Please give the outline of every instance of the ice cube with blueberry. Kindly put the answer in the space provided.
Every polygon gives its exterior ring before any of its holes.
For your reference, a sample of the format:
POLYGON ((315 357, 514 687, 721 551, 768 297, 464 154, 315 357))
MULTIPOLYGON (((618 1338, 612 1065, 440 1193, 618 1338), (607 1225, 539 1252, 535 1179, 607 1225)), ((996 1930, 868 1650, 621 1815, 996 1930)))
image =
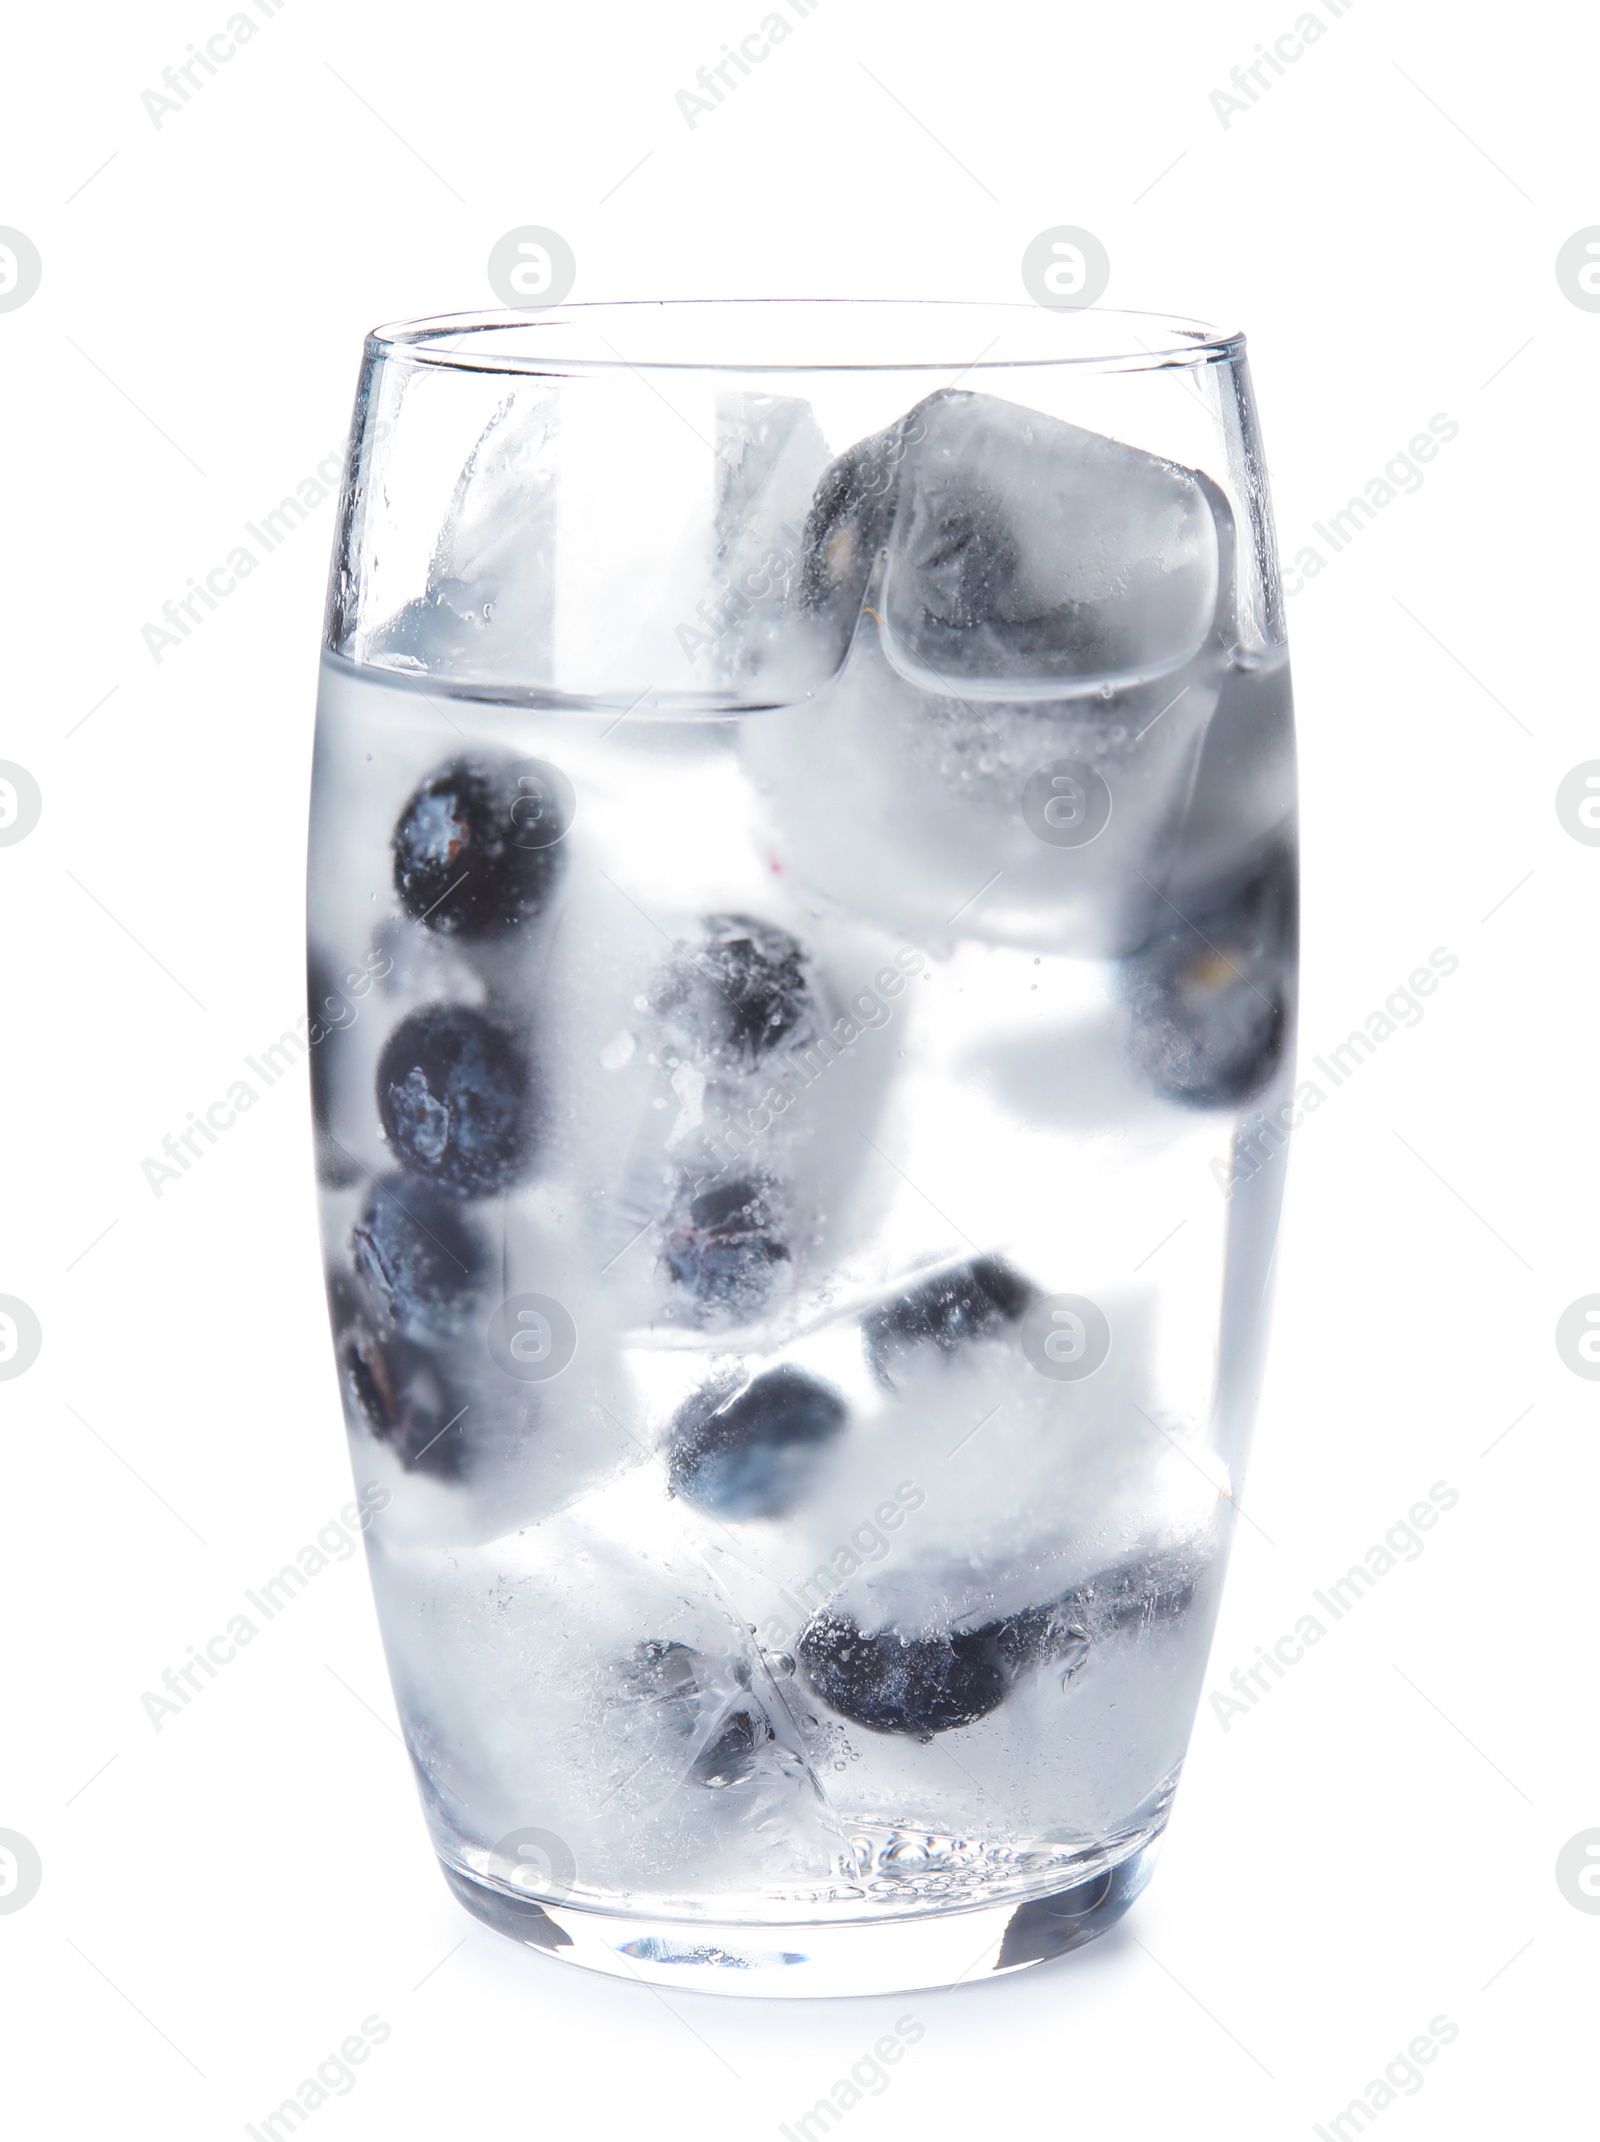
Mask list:
POLYGON ((913 414, 921 435, 899 467, 882 590, 885 647, 891 663, 914 682, 936 692, 1012 700, 1117 691, 1177 673, 1219 630, 1219 600, 1230 592, 1232 521, 1219 490, 1194 470, 993 395, 951 389, 929 396, 913 414))

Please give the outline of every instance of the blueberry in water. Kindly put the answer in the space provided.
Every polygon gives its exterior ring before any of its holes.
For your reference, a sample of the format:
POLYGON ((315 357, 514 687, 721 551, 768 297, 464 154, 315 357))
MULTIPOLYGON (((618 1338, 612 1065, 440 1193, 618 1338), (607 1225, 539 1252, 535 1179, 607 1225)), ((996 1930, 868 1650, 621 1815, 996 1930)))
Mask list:
POLYGON ((546 901, 561 863, 560 836, 546 787, 512 759, 459 758, 436 770, 415 790, 402 811, 393 834, 393 883, 405 912, 436 934, 477 940, 508 933, 535 915, 546 901))
POLYGON ((665 1231, 661 1262, 672 1278, 692 1296, 703 1318, 730 1320, 755 1314, 767 1301, 781 1264, 788 1263, 791 1253, 775 1231, 769 1186, 749 1178, 692 1195, 665 1231))
POLYGON ((798 1658, 813 1692, 834 1712, 873 1731, 927 1740, 937 1733, 968 1725, 995 1710, 1007 1692, 1010 1678, 998 1653, 998 1629, 990 1626, 971 1633, 911 1637, 891 1628, 867 1636, 849 1616, 826 1610, 815 1617, 799 1639, 798 1658))
POLYGON ((1140 1069, 1166 1098, 1195 1109, 1234 1108, 1249 1100, 1268 1083, 1281 1060, 1289 1026, 1295 937, 1294 862, 1288 850, 1278 849, 1247 876, 1205 898, 1186 900, 1183 915, 1170 910, 1153 939, 1124 963, 1122 989, 1132 1016, 1132 1054, 1140 1069))
POLYGON ((655 997, 656 1008, 676 1017, 714 1060, 749 1069, 798 1029, 806 1011, 808 997, 800 944, 785 931, 745 917, 718 915, 704 920, 700 944, 681 953, 655 997))
POLYGON ((400 1176, 371 1186, 351 1235, 355 1266, 385 1317, 407 1337, 422 1340, 454 1336, 462 1330, 479 1297, 486 1272, 483 1238, 464 1218, 458 1205, 400 1176))
POLYGON ((668 1473, 673 1491, 720 1518, 774 1517, 787 1514, 799 1499, 816 1452, 838 1434, 846 1418, 846 1406, 835 1389, 787 1363, 758 1376, 733 1397, 713 1386, 694 1395, 675 1415, 668 1473))
POLYGON ((862 1322, 867 1358, 879 1380, 892 1388, 898 1370, 920 1352, 951 1355, 973 1340, 995 1337, 1022 1317, 1035 1298, 1035 1289, 998 1256, 984 1255, 938 1273, 875 1309, 862 1322))
POLYGON ((455 1401, 427 1355, 397 1335, 379 1334, 342 1279, 333 1288, 336 1351, 342 1395, 348 1421, 388 1447, 407 1471, 419 1471, 442 1480, 457 1480, 464 1470, 464 1408, 455 1401))
POLYGON ((733 1713, 692 1765, 690 1775, 693 1782, 711 1788, 720 1788, 744 1782, 753 1774, 762 1751, 775 1737, 770 1723, 758 1707, 742 1706, 733 1713))
POLYGON ((377 1098, 382 1127, 405 1171, 429 1186, 457 1198, 498 1195, 524 1171, 530 1156, 534 1114, 531 1072, 519 1043, 509 1031, 481 1013, 463 1006, 435 1005, 410 1015, 391 1035, 382 1052, 377 1073, 377 1098))

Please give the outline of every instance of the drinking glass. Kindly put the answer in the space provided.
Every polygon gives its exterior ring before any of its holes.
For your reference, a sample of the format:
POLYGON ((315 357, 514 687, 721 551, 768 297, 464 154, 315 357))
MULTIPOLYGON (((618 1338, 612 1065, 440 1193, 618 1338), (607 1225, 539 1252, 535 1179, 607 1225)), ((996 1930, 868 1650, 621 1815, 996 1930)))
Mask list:
POLYGON ((1252 1414, 1290 1110, 1295 951, 1294 757, 1279 583, 1243 337, 1172 318, 1030 307, 838 302, 584 306, 436 319, 374 332, 360 377, 328 608, 310 842, 310 954, 320 1203, 338 1371, 393 1688, 435 1849, 455 1895, 485 1923, 570 1963, 688 1988, 808 1996, 946 1985, 1059 1957, 1113 1924, 1149 1876, 1197 1705, 1252 1414))

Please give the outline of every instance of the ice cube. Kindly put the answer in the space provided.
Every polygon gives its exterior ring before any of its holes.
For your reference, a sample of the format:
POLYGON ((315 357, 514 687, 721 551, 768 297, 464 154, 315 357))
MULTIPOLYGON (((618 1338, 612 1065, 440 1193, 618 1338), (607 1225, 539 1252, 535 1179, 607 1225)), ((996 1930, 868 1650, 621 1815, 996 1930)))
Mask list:
POLYGON ((1100 695, 1006 702, 974 698, 948 679, 925 690, 892 668, 883 637, 869 616, 858 631, 842 676, 803 706, 776 710, 745 726, 741 747, 767 798, 775 862, 817 892, 933 946, 973 937, 1096 958, 1133 950, 1153 928, 1218 687, 1223 655, 1214 646, 1203 649, 1181 674, 1100 695), (1100 801, 1099 819, 1080 840, 1067 820, 1073 781, 1100 801))
POLYGON ((881 602, 889 661, 922 686, 993 698, 1060 697, 1143 682, 1172 673, 1192 657, 1216 629, 1232 553, 1232 519, 1217 487, 1191 470, 1120 442, 988 395, 950 389, 927 398, 913 414, 922 435, 905 455, 894 500, 881 602))
POLYGON ((497 675, 531 682, 548 677, 552 661, 556 594, 556 395, 543 382, 518 382, 495 409, 458 478, 429 563, 426 588, 373 633, 365 658, 381 667, 434 675, 497 675))
POLYGON ((835 667, 842 653, 822 634, 797 628, 798 594, 802 578, 803 528, 828 450, 808 402, 764 393, 727 392, 717 396, 717 491, 714 511, 712 585, 682 636, 694 674, 747 697, 754 688, 782 698, 807 692, 835 667))
POLYGON ((750 1700, 737 1704, 693 1762, 689 1775, 694 1783, 716 1790, 747 1782, 755 1776, 763 1751, 775 1741, 774 1728, 761 1707, 750 1700))
POLYGON ((691 1054, 716 1065, 752 1070, 778 1044, 796 1037, 809 1009, 801 946, 789 933, 746 917, 717 915, 703 921, 699 941, 680 950, 655 990, 653 1008, 666 1015, 677 1039, 691 1054))

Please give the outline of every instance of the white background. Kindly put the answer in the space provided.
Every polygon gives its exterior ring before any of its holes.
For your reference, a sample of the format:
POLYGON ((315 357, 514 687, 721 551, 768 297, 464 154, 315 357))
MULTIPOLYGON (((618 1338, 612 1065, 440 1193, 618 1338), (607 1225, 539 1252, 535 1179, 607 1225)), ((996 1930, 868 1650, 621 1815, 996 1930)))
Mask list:
POLYGON ((312 2136, 768 2133, 801 2115, 904 2013, 926 2034, 843 2127, 846 2139, 999 2132, 1284 2138, 1332 2118, 1439 2015, 1459 2034, 1375 2125, 1383 2137, 1497 2134, 1579 2119, 1600 1925, 1557 1889, 1557 1851, 1599 1820, 1592 1659, 1596 1391, 1557 1357, 1557 1315, 1599 1285, 1593 925, 1600 857, 1557 822, 1557 781, 1600 748, 1592 659, 1599 321, 1557 288, 1557 248, 1600 216, 1591 127, 1600 36, 1578 11, 1524 9, 1503 42, 1471 9, 1361 0, 1227 128, 1210 93, 1295 21, 1297 0, 1096 8, 829 0, 692 132, 674 94, 762 18, 764 0, 572 8, 294 1, 159 130, 140 95, 228 16, 229 0, 114 6, 12 15, 0 215, 40 247, 43 287, 0 322, 6 757, 41 784, 39 829, 0 854, 7 1047, 0 1283, 42 1320, 38 1364, 0 1389, 1 1820, 42 1854, 40 1893, 0 1922, 0 2086, 17 2132, 224 2137, 267 2114, 370 2013, 392 2026, 350 2092, 312 2115, 312 2136), (1247 1510, 1207 1686, 1252 1660, 1437 1480, 1461 1496, 1426 1544, 1228 1731, 1204 1705, 1162 1865, 1125 1926, 1082 1956, 1001 1983, 877 2002, 743 2004, 592 1979, 494 1938, 450 1902, 424 1842, 359 1561, 333 1568, 159 1735, 139 1700, 350 1496, 319 1289, 304 1081, 287 1079, 158 1201, 139 1166, 300 1009, 304 813, 330 512, 326 507, 158 666, 139 629, 343 439, 362 332, 377 320, 486 305, 489 246, 524 222, 564 232, 580 262, 576 295, 1020 295, 1022 248, 1046 225, 1086 225, 1111 253, 1110 303, 1184 311, 1248 329, 1285 556, 1441 411, 1460 437, 1291 603, 1306 815, 1305 1055, 1327 1051, 1440 945, 1460 970, 1308 1123, 1292 1165, 1273 1350, 1247 1510))

